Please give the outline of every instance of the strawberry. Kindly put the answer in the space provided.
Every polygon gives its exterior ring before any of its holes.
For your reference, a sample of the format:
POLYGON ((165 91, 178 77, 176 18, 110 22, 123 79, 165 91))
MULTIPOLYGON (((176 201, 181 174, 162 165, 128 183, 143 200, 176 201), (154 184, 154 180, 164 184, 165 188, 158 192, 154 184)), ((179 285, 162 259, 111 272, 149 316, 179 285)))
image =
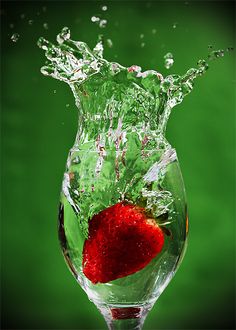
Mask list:
POLYGON ((110 207, 93 216, 89 223, 89 232, 88 239, 85 241, 83 251, 83 271, 85 275, 91 282, 95 284, 99 282, 104 283, 130 275, 144 268, 157 254, 161 252, 164 242, 164 234, 154 219, 147 217, 143 208, 123 202, 121 202, 110 207))

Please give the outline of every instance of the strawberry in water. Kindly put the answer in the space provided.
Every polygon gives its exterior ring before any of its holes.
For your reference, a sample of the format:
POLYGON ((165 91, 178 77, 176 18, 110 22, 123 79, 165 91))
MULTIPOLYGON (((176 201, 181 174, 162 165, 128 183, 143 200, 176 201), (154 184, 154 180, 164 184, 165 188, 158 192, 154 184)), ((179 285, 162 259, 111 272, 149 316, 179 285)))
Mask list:
POLYGON ((121 202, 110 207, 102 211, 91 219, 89 223, 89 235, 84 244, 83 253, 83 271, 85 275, 91 282, 95 284, 99 282, 104 283, 130 275, 144 268, 157 254, 161 252, 164 242, 164 234, 154 219, 150 218, 146 216, 143 208, 123 202, 121 202))

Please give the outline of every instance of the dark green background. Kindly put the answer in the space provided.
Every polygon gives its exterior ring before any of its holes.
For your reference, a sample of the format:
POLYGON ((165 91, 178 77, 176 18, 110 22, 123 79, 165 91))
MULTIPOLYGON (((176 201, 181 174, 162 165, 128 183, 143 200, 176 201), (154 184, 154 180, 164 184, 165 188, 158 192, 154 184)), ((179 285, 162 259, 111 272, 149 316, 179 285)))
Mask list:
MULTIPOLYGON (((93 304, 89 302, 85 294, 70 274, 62 258, 57 239, 57 214, 60 188, 68 150, 73 144, 77 127, 77 113, 72 94, 64 83, 42 76, 39 70, 45 59, 42 51, 35 45, 39 35, 53 40, 63 26, 70 26, 73 39, 85 41, 92 47, 95 43, 98 33, 104 33, 105 37, 112 39, 114 47, 105 51, 106 58, 128 66, 136 63, 146 69, 156 69, 166 75, 167 71, 163 66, 163 55, 170 51, 174 54, 175 63, 170 72, 180 74, 207 55, 209 43, 217 49, 234 45, 234 2, 228 2, 123 2, 91 2, 22 2, 3 2, 1 11, 2 27, 1 37, 2 43, 1 71, 2 77, 2 241, 2 328, 9 329, 105 329, 105 323, 93 304), (108 19, 107 28, 102 30, 89 19, 94 15, 102 14, 101 4, 106 4, 109 10, 102 16, 108 19), (9 38, 15 31, 21 35, 15 44, 9 38), (46 21, 50 30, 42 28, 46 21), (46 13, 41 10, 43 6, 47 7, 46 13), (28 24, 29 19, 33 19, 33 25, 28 24), (157 29, 156 35, 152 34, 152 29, 157 29), (145 42, 145 47, 141 48, 141 42, 145 42), (144 40, 139 38, 143 32, 144 40), (24 13, 25 19, 19 17, 24 13)), ((235 189, 233 174, 235 167, 235 138, 234 134, 235 112, 234 96, 235 86, 234 61, 235 51, 212 63, 209 70, 205 76, 197 80, 193 91, 173 112, 168 125, 168 139, 177 150, 186 186, 190 219, 189 246, 183 263, 175 277, 160 298, 147 318, 144 329, 234 329, 234 273, 235 211, 234 207, 235 189)))

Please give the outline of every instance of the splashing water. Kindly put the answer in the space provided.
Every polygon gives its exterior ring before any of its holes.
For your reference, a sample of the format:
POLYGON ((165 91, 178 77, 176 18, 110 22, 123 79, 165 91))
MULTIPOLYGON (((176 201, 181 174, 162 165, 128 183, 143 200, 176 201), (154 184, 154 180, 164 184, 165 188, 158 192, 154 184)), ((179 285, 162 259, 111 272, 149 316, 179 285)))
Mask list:
MULTIPOLYGON (((177 158, 174 151, 165 139, 165 132, 168 119, 173 107, 181 103, 185 97, 192 91, 195 79, 207 71, 209 61, 224 55, 223 51, 211 51, 207 60, 199 60, 196 68, 191 68, 182 75, 173 74, 166 77, 154 70, 142 71, 140 67, 136 65, 127 68, 115 62, 109 62, 103 58, 103 43, 101 39, 92 50, 84 42, 72 40, 70 36, 70 30, 66 27, 57 35, 57 44, 53 44, 42 37, 38 40, 38 46, 44 50, 48 63, 40 69, 42 74, 66 82, 72 89, 79 112, 79 127, 78 132, 73 150, 81 150, 75 152, 67 166, 68 170, 65 176, 63 184, 63 192, 76 214, 80 214, 81 224, 86 237, 88 219, 113 203, 111 199, 113 195, 128 196, 137 205, 145 201, 147 209, 151 209, 156 218, 171 210, 173 199, 170 193, 164 189, 159 189, 155 192, 148 190, 148 185, 155 180, 161 185, 167 167, 177 158), (129 156, 125 148, 128 140, 133 152, 141 152, 141 157, 155 157, 150 150, 162 150, 159 156, 159 160, 155 160, 155 166, 149 170, 142 180, 135 174, 128 185, 125 175, 125 162, 129 156), (114 193, 104 191, 104 187, 109 172, 105 159, 112 159, 115 158, 114 164, 122 164, 115 166, 115 177, 110 173, 113 179, 109 189, 114 189, 114 193), (81 174, 73 170, 73 166, 79 166, 80 159, 85 151, 95 152, 98 158, 95 165, 88 157, 88 162, 81 169, 81 174), (97 178, 95 187, 91 185, 83 175, 84 170, 97 178), (103 189, 102 201, 100 195, 95 193, 100 185, 103 189), (153 178, 153 173, 158 173, 158 177, 153 178), (141 192, 142 200, 138 200, 141 192)), ((169 53, 166 59, 169 68, 173 63, 173 56, 169 53)), ((141 162, 132 164, 133 168, 141 166, 141 162)), ((140 173, 140 168, 138 167, 136 173, 140 173)))
MULTIPOLYGON (((70 39, 70 30, 66 26, 57 36, 58 45, 54 45, 42 37, 38 41, 38 46, 44 50, 49 63, 41 68, 42 75, 43 74, 65 82, 69 84, 75 96, 77 106, 80 107, 81 101, 84 101, 81 92, 83 89, 83 83, 91 81, 94 76, 94 80, 107 79, 107 82, 113 79, 124 83, 124 86, 128 81, 132 91, 130 91, 129 100, 134 96, 137 101, 145 98, 149 105, 153 105, 153 115, 156 114, 155 119, 155 126, 163 135, 171 109, 182 102, 185 96, 189 94, 193 88, 194 80, 198 77, 205 73, 208 68, 208 61, 213 60, 224 55, 224 50, 212 50, 208 56, 208 60, 199 60, 196 68, 190 68, 185 74, 181 75, 173 74, 164 78, 161 73, 154 70, 149 70, 142 73, 140 67, 134 65, 128 68, 114 62, 109 62, 103 58, 103 43, 101 39, 91 51, 86 43, 70 39)), ((171 53, 165 54, 166 67, 168 68, 172 65, 174 61, 171 53)), ((141 100, 140 105, 145 107, 145 100, 141 100)))

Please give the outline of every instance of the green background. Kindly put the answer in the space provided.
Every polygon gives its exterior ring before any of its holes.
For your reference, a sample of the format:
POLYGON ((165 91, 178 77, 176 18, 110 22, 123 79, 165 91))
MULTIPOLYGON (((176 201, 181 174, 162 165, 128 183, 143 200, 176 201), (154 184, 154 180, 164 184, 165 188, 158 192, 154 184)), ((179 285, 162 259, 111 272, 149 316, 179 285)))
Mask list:
MULTIPOLYGON (((40 68, 45 60, 43 52, 35 44, 40 35, 52 40, 64 25, 71 27, 72 39, 86 41, 91 47, 95 44, 98 34, 102 33, 113 41, 113 48, 105 50, 105 57, 127 66, 137 64, 146 69, 156 69, 163 73, 184 73, 186 69, 196 65, 197 60, 207 56, 209 43, 216 49, 234 45, 234 2, 144 2, 106 1, 68 2, 20 2, 3 2, 1 12, 2 28, 1 32, 2 48, 1 66, 2 82, 2 230, 2 329, 105 329, 105 323, 93 304, 89 302, 85 294, 70 274, 63 260, 57 239, 57 217, 60 188, 68 150, 72 146, 77 128, 77 113, 72 94, 66 84, 41 75, 40 68), (174 54, 175 64, 168 72, 163 65, 163 56, 169 51, 174 54), (91 22, 91 16, 100 14, 109 21, 104 30, 91 22), (19 40, 14 44, 9 37, 15 32, 20 34, 19 40), (108 10, 103 14, 101 4, 108 6, 108 10), (48 23, 49 30, 43 29, 43 23, 48 23), (41 10, 46 5, 46 11, 41 10), (156 34, 151 33, 156 28, 156 34)), ((234 319, 235 211, 234 207, 235 189, 233 174, 235 167, 235 138, 234 133, 235 113, 234 94, 235 88, 234 51, 211 63, 209 71, 196 81, 194 90, 182 103, 174 109, 168 125, 167 138, 177 150, 186 186, 190 221, 189 246, 184 260, 177 274, 157 302, 147 318, 144 329, 234 329, 234 319)))

